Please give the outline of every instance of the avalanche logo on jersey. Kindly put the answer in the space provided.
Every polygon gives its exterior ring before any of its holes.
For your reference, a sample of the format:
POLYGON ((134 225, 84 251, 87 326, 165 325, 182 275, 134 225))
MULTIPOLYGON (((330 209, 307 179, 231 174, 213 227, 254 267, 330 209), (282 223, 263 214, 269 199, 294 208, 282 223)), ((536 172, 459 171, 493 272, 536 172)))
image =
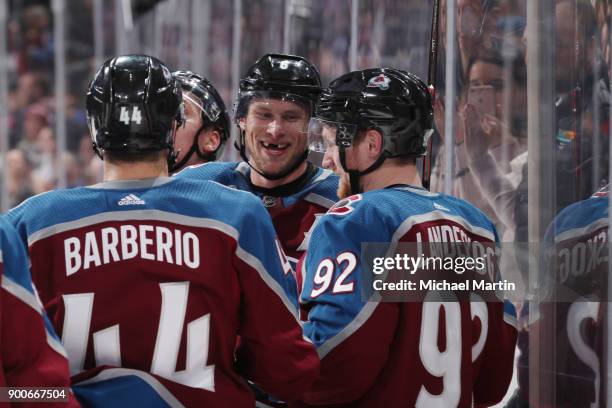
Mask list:
POLYGON ((371 78, 368 82, 367 87, 377 87, 382 90, 387 90, 389 87, 390 79, 383 74, 381 74, 371 78))

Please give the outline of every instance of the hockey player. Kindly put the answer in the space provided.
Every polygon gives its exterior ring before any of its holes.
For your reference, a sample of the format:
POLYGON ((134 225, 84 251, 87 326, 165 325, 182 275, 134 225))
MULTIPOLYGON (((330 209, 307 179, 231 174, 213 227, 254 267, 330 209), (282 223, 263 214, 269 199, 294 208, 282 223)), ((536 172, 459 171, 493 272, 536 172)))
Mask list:
POLYGON ((176 163, 170 168, 170 172, 176 172, 187 166, 215 161, 221 156, 229 136, 230 121, 224 102, 218 92, 207 79, 195 73, 187 71, 177 71, 172 74, 179 82, 182 89, 184 106, 185 124, 177 130, 174 142, 174 146, 177 153, 176 163))
MULTIPOLYGON (((608 373, 605 348, 609 270, 608 254, 609 236, 608 232, 609 218, 609 186, 605 186, 588 199, 571 205, 559 213, 547 231, 544 239, 543 274, 540 278, 539 291, 541 298, 536 311, 533 304, 529 304, 530 320, 528 333, 539 336, 538 344, 523 348, 521 357, 526 363, 530 352, 540 356, 541 366, 537 372, 532 370, 531 375, 536 375, 541 386, 537 399, 529 395, 527 382, 521 383, 521 398, 526 407, 528 399, 533 407, 585 407, 606 406, 606 378, 608 373)), ((524 365, 518 368, 527 372, 528 368, 524 365)))
MULTIPOLYGON (((39 301, 33 285, 27 263, 27 254, 15 230, 4 218, 0 217, 0 341, 1 348, 0 359, 0 387, 66 387, 63 391, 58 391, 57 396, 64 400, 55 402, 53 407, 79 406, 69 389, 70 379, 65 351, 50 324, 39 301)), ((12 400, 20 406, 38 406, 39 402, 30 400, 25 403, 24 398, 12 400)))
POLYGON ((172 133, 181 121, 181 89, 162 62, 147 56, 120 56, 105 62, 91 83, 87 97, 87 109, 94 147, 104 161, 104 182, 95 186, 50 192, 29 199, 10 212, 10 218, 29 247, 33 276, 44 304, 67 350, 76 395, 86 406, 233 406, 254 406, 254 396, 241 376, 285 400, 298 397, 315 379, 319 362, 313 346, 305 340, 296 316, 297 296, 290 266, 283 265, 273 227, 262 204, 252 195, 213 183, 168 177, 168 158, 173 159, 172 133))
POLYGON ((308 233, 318 216, 326 211, 337 200, 336 193, 338 178, 330 171, 321 169, 308 162, 307 133, 309 120, 321 88, 319 75, 315 67, 302 57, 287 55, 269 54, 260 58, 249 69, 246 76, 241 80, 236 102, 235 117, 239 132, 235 145, 244 161, 239 163, 211 163, 186 169, 175 176, 214 181, 256 194, 268 209, 282 245, 291 263, 295 265, 306 247, 308 233))
POLYGON ((434 126, 431 97, 424 83, 414 75, 393 69, 369 69, 345 74, 332 82, 322 94, 309 136, 312 148, 329 145, 325 155, 341 173, 339 196, 344 197, 320 218, 311 235, 306 257, 299 264, 305 279, 300 301, 309 315, 303 330, 317 347, 321 361, 321 376, 302 400, 303 405, 332 405, 358 407, 466 407, 495 404, 504 396, 511 377, 516 334, 512 315, 505 316, 503 302, 485 303, 475 297, 473 301, 379 302, 361 296, 367 292, 362 262, 362 242, 385 242, 389 243, 427 241, 428 228, 450 227, 454 236, 495 245, 497 235, 493 225, 484 214, 466 202, 452 197, 428 192, 421 187, 415 163, 416 157, 425 153, 427 140, 434 126))

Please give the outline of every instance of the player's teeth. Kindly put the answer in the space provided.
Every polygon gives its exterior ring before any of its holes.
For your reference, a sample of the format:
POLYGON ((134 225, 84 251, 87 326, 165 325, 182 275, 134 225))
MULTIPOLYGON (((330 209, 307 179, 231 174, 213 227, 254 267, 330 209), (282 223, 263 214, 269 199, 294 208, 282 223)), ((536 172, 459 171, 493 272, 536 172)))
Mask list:
POLYGON ((288 145, 284 144, 273 144, 262 142, 263 146, 267 148, 283 149, 284 148, 288 145))

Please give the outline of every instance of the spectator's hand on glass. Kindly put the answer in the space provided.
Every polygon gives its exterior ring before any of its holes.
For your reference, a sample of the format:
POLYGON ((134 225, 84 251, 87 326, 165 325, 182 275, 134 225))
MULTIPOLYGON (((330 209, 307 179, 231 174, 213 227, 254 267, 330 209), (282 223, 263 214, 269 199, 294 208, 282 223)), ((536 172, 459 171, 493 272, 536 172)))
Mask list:
POLYGON ((491 115, 487 114, 481 117, 474 106, 467 103, 462 113, 464 125, 464 139, 466 146, 466 150, 469 157, 472 161, 477 160, 483 155, 487 153, 491 143, 491 135, 499 131, 499 121, 491 115))

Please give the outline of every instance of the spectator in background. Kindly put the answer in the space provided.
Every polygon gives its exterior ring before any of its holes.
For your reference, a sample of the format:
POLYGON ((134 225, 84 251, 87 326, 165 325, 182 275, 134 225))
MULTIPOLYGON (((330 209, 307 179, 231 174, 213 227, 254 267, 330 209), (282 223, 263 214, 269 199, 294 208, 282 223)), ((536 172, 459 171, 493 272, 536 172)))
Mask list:
POLYGON ((43 72, 52 71, 54 64, 54 52, 53 48, 51 20, 49 8, 41 5, 37 5, 24 8, 20 21, 21 35, 22 44, 19 48, 18 59, 18 72, 23 73, 27 71, 39 71, 43 72))
POLYGON ((22 108, 35 102, 42 102, 50 96, 49 89, 49 85, 45 75, 31 72, 27 72, 19 76, 17 83, 16 95, 18 100, 18 107, 22 108))
POLYGON ((80 142, 81 135, 88 132, 86 115, 81 102, 74 92, 70 92, 66 94, 66 116, 67 120, 66 127, 66 147, 70 152, 75 153, 78 151, 80 142))
MULTIPOLYGON (((80 166, 82 167, 85 172, 92 160, 98 161, 98 159, 95 155, 92 149, 92 141, 91 137, 88 132, 81 135, 79 142, 79 146, 76 157, 79 161, 80 166)), ((101 180, 96 179, 96 181, 91 184, 95 184, 101 180)))
POLYGON ((23 151, 26 155, 29 161, 36 167, 41 166, 42 154, 42 149, 39 142, 39 136, 41 131, 49 126, 48 115, 49 113, 47 107, 41 103, 29 105, 25 112, 23 127, 23 136, 18 144, 17 148, 23 151))
MULTIPOLYGON (((436 89, 438 95, 434 106, 437 127, 439 131, 432 139, 433 151, 434 158, 431 179, 431 191, 442 191, 444 180, 444 152, 442 140, 444 136, 444 94, 448 85, 444 81, 444 73, 446 49, 450 46, 457 47, 456 80, 454 86, 458 97, 455 101, 459 111, 464 104, 467 93, 468 69, 471 61, 478 52, 502 48, 504 53, 510 52, 510 58, 515 59, 522 43, 522 37, 525 25, 525 0, 458 0, 456 14, 457 43, 451 45, 447 44, 445 31, 446 19, 446 1, 442 0, 440 11, 440 31, 439 36, 441 47, 438 66, 436 89)), ((463 131, 462 126, 457 126, 455 130, 455 141, 460 144, 463 139, 463 131)), ((462 166, 454 169, 454 175, 464 175, 468 165, 464 162, 462 166)), ((457 191, 456 182, 452 193, 463 197, 474 202, 477 198, 466 196, 457 191)), ((489 216, 495 219, 494 213, 485 210, 489 216)), ((463 122, 458 118, 457 123, 463 122)))
POLYGON ((31 163, 29 163, 26 156, 22 150, 12 149, 6 155, 7 167, 7 191, 9 195, 9 205, 12 207, 18 204, 35 193, 32 189, 31 163))
POLYGON ((463 113, 464 139, 465 143, 458 146, 457 151, 458 160, 467 167, 459 171, 466 173, 465 179, 458 179, 463 198, 469 199, 494 220, 503 242, 512 242, 514 237, 514 193, 522 177, 522 165, 526 160, 527 141, 526 136, 527 115, 526 70, 523 55, 518 55, 514 60, 504 60, 501 54, 494 51, 485 51, 474 56, 468 64, 468 82, 466 103, 463 113), (487 94, 493 96, 494 105, 489 112, 486 106, 477 105, 478 102, 469 99, 480 98, 487 94), (505 83, 504 69, 510 69, 511 83, 505 83), (480 202, 473 202, 477 196, 480 202))
MULTIPOLYGON (((608 69, 605 62, 597 57, 599 44, 595 11, 588 0, 558 0, 556 4, 556 60, 554 64, 556 95, 556 134, 550 136, 556 139, 556 184, 555 189, 557 210, 561 210, 572 203, 589 197, 599 186, 601 181, 608 178, 607 138, 600 138, 601 145, 599 151, 593 151, 595 136, 606 134, 609 123, 608 113, 610 100, 608 69)), ((516 208, 517 236, 521 242, 527 242, 527 178, 523 177, 522 181, 517 190, 519 203, 516 208)), ((522 174, 527 175, 526 165, 522 174)))
MULTIPOLYGON (((516 54, 515 58, 508 60, 503 58, 501 54, 492 50, 486 50, 474 55, 468 64, 468 84, 461 97, 459 121, 455 135, 455 164, 453 186, 453 194, 469 201, 488 215, 495 224, 502 242, 507 243, 514 242, 516 225, 515 219, 516 197, 516 190, 523 176, 522 169, 527 157, 526 67, 523 54, 516 54)), ((501 259, 501 269, 504 277, 514 282, 521 282, 520 272, 513 255, 506 252, 501 259)), ((443 170, 443 161, 438 157, 437 167, 432 175, 436 177, 432 186, 441 190, 443 179, 439 180, 443 170)), ((444 112, 439 100, 436 106, 436 122, 442 125, 444 112)))
POLYGON ((78 165, 82 172, 83 185, 91 185, 96 184, 102 181, 103 174, 102 163, 103 163, 94 153, 92 146, 92 140, 89 131, 81 136, 78 150, 76 157, 78 165))
POLYGON ((499 10, 496 6, 499 0, 457 0, 457 9, 456 28, 460 53, 461 65, 463 68, 463 73, 467 73, 467 68, 469 61, 478 50, 485 48, 490 48, 492 44, 492 37, 497 36, 497 31, 496 26, 499 10))
POLYGON ((38 155, 38 160, 34 166, 32 173, 34 192, 37 194, 54 188, 55 184, 57 168, 56 167, 56 161, 57 149, 52 128, 44 127, 38 133, 36 144, 36 147, 38 155))
POLYGON ((63 152, 58 158, 58 160, 62 160, 66 173, 66 184, 67 188, 71 188, 84 185, 85 182, 79 162, 74 154, 70 152, 63 152))
POLYGON ((18 78, 16 87, 10 96, 9 114, 11 118, 11 125, 9 137, 9 143, 11 148, 16 147, 22 137, 24 131, 25 121, 25 114, 31 104, 38 103, 45 106, 48 102, 49 92, 48 82, 43 74, 25 73, 18 78))

